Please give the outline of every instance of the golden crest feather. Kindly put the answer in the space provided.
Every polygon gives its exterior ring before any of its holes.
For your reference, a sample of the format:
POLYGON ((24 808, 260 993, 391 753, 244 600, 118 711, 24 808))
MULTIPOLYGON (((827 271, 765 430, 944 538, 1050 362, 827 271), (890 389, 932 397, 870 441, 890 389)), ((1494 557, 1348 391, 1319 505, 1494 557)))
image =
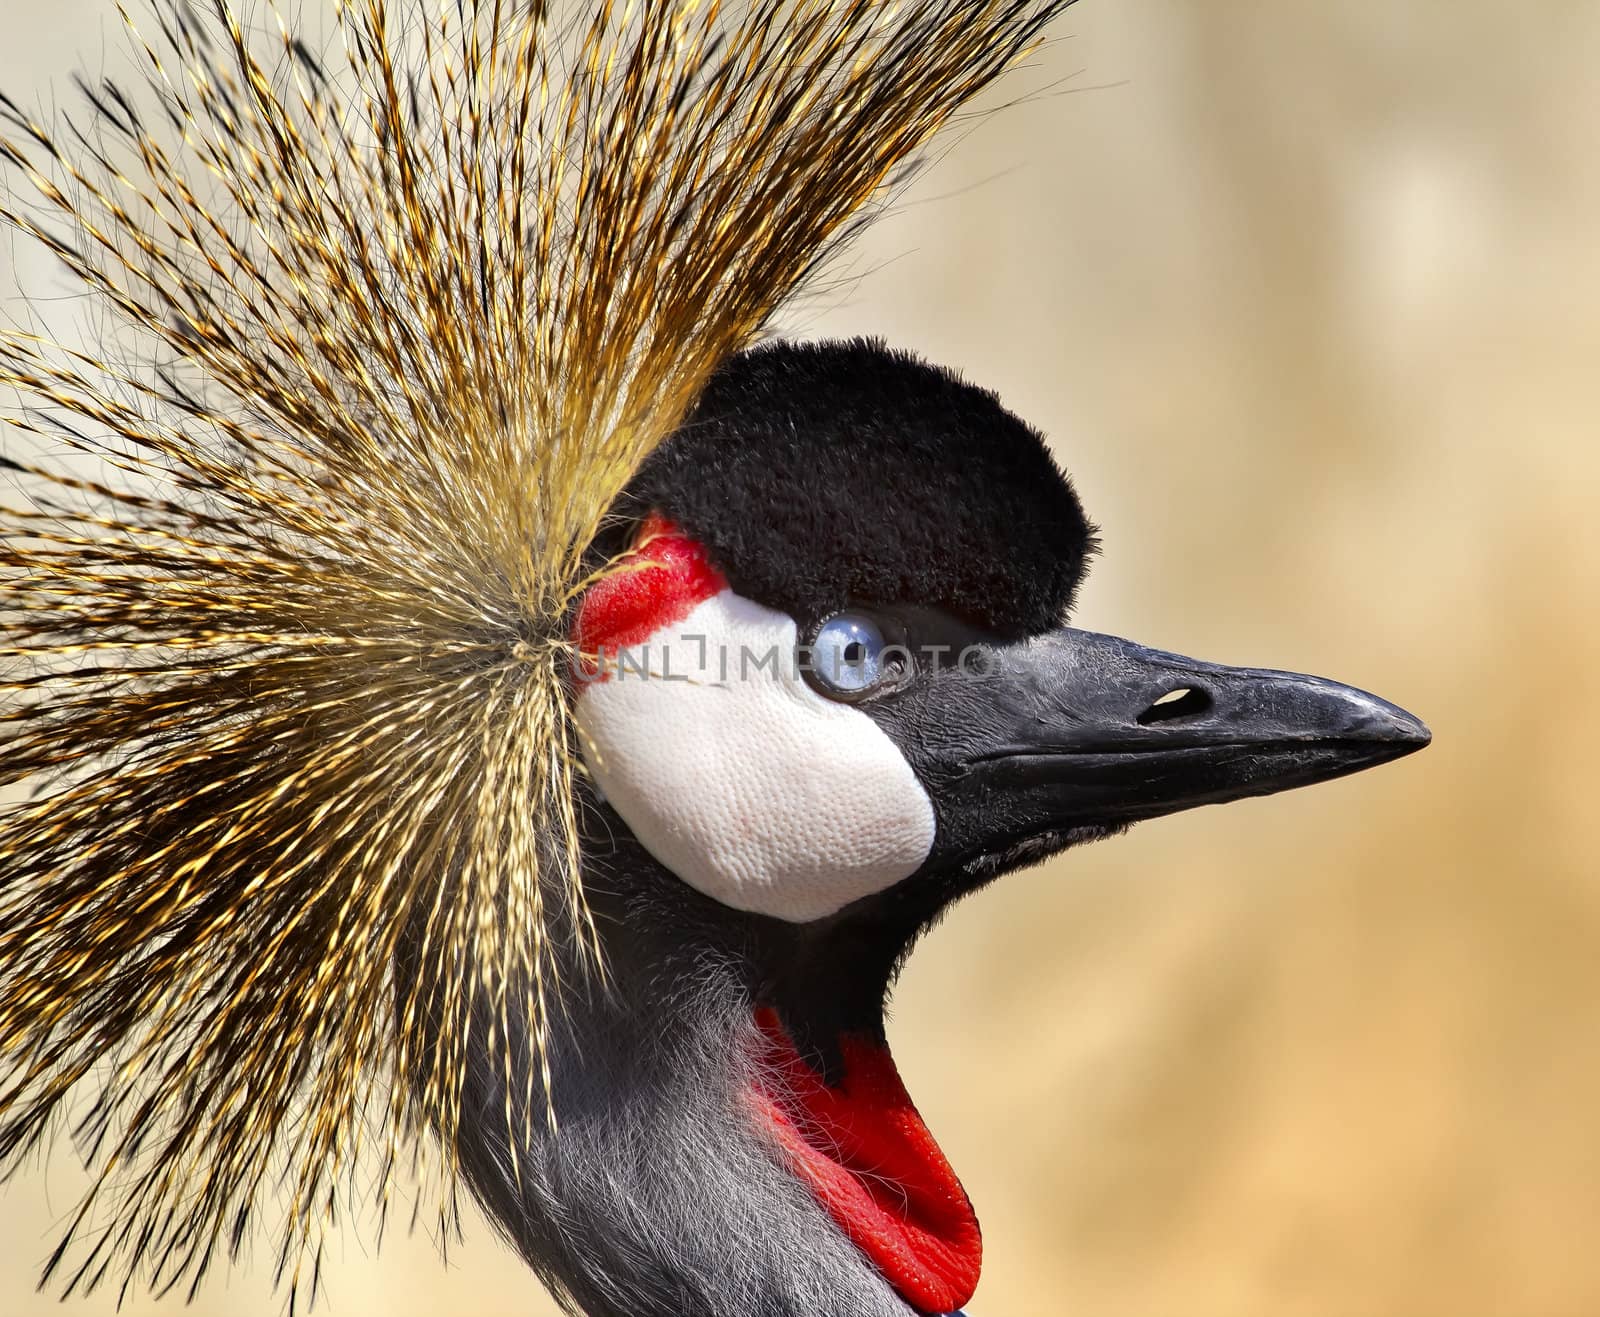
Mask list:
MULTIPOLYGON (((49 1268, 80 1288, 114 1275, 160 1288, 193 1281, 282 1193, 281 1263, 295 1283, 366 1152, 380 1157, 378 1198, 434 1134, 447 1204, 466 1050, 509 1061, 508 1020, 560 1009, 548 910, 582 911, 565 668, 567 620, 597 527, 641 458, 671 433, 718 364, 750 342, 950 116, 1026 51, 1065 0, 593 0, 578 12, 534 0, 342 0, 325 43, 270 7, 157 0, 125 21, 149 86, 86 85, 89 120, 45 123, 0 96, 0 222, 57 257, 105 321, 102 349, 86 353, 26 325, 0 329, 0 382, 24 400, 6 430, 0 568, 0 907, 0 1160, 12 1166, 70 1113, 95 1179, 49 1268), (468 1038, 462 1001, 494 1002, 492 1037, 468 1038)), ((544 1076, 510 1075, 533 1110, 544 1076)))

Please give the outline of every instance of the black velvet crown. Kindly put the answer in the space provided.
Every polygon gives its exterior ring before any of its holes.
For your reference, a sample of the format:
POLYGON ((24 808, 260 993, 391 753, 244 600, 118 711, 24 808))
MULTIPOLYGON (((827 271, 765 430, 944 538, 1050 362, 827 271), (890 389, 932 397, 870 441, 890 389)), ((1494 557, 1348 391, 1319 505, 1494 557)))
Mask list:
POLYGON ((882 343, 859 340, 815 345, 770 344, 740 355, 718 370, 682 429, 648 459, 617 508, 628 519, 657 507, 704 544, 736 592, 795 617, 803 628, 850 605, 932 604, 1005 639, 1040 633, 1062 623, 1094 546, 1094 533, 1070 485, 1036 431, 1003 408, 995 395, 882 343))

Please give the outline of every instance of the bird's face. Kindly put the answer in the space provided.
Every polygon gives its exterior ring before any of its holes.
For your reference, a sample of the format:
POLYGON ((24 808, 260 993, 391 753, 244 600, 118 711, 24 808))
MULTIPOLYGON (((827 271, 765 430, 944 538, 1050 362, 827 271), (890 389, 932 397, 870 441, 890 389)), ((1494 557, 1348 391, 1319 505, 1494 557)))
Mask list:
POLYGON ((620 566, 591 588, 576 615, 578 719, 590 774, 607 804, 659 864, 743 934, 765 1064, 747 1084, 749 1109, 778 1152, 910 1308, 939 1313, 964 1304, 977 1280, 978 1233, 964 1195, 900 1086, 882 1036, 883 994, 910 940, 952 900, 1000 873, 1159 814, 1305 785, 1397 757, 1427 742, 1419 721, 1376 697, 1319 678, 1198 662, 1065 625, 1093 545, 1093 530, 1039 436, 982 391, 871 344, 765 348, 728 365, 682 430, 640 472, 619 519, 620 566))
POLYGON ((656 858, 687 884, 728 907, 801 924, 827 918, 913 880, 943 901, 990 876, 1145 818, 1319 781, 1399 756, 1427 741, 1418 720, 1379 698, 1316 677, 1203 663, 1064 625, 1093 546, 1093 529, 1039 436, 984 393, 934 369, 868 344, 768 348, 733 362, 633 487, 623 563, 589 592, 575 622, 577 643, 597 660, 580 672, 578 714, 589 770, 610 804, 656 858))

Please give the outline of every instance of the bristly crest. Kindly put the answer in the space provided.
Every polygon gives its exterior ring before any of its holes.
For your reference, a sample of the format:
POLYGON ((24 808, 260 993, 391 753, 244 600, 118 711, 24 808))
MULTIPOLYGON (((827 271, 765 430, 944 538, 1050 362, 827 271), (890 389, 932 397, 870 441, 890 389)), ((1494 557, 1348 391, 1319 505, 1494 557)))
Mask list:
MULTIPOLYGON (((717 364, 747 344, 939 127, 1028 48, 1065 0, 590 0, 579 14, 535 0, 341 0, 326 44, 270 9, 157 0, 125 20, 149 87, 86 86, 90 122, 47 124, 0 96, 0 219, 63 263, 106 323, 102 348, 86 353, 25 327, 0 330, 0 382, 25 400, 7 430, 0 587, 0 883, 0 1161, 11 1166, 70 1116, 95 1180, 50 1266, 72 1287, 191 1284, 280 1195, 286 1215, 279 1263, 295 1286, 366 1152, 379 1155, 379 1196, 434 1134, 446 1206, 466 1052, 509 1060, 509 1022, 559 1009, 556 965, 597 966, 578 868, 564 639, 588 544, 630 473, 673 430, 717 364), (468 998, 493 1003, 487 1036, 467 1037, 468 998), (554 910, 574 945, 552 946, 554 910)), ((516 1075, 522 1111, 543 1110, 543 1075, 516 1075)))

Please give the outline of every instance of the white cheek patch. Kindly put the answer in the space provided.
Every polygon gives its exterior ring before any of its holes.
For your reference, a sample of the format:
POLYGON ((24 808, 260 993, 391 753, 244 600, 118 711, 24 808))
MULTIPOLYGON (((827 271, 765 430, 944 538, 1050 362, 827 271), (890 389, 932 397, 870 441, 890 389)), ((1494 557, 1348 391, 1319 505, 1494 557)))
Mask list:
POLYGON ((682 880, 728 906, 798 922, 816 920, 905 879, 925 861, 936 835, 933 805, 900 750, 866 713, 818 695, 795 670, 797 627, 792 619, 723 589, 640 645, 629 647, 605 679, 583 685, 576 712, 587 766, 610 802, 648 851, 682 880))

